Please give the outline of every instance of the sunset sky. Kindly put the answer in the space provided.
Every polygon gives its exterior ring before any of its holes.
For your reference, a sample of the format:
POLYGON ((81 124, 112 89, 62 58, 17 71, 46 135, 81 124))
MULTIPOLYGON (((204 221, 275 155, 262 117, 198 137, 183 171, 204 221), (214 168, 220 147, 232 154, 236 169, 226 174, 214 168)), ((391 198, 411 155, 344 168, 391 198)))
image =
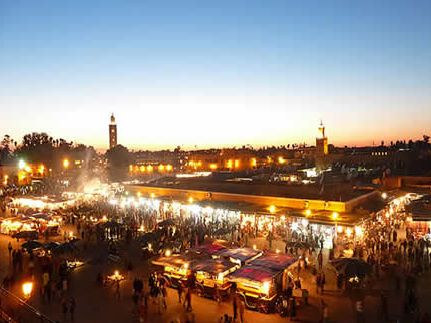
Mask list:
POLYGON ((313 143, 321 118, 326 125, 330 143, 338 145, 371 145, 374 141, 419 138, 426 133, 431 135, 431 1, 344 1, 233 0, 203 1, 172 0, 100 1, 17 1, 0 1, 0 135, 9 134, 17 140, 31 131, 44 131, 55 137, 60 137, 105 149, 108 145, 108 126, 110 114, 115 113, 118 125, 118 142, 130 148, 155 149, 182 146, 186 149, 227 146, 313 143))

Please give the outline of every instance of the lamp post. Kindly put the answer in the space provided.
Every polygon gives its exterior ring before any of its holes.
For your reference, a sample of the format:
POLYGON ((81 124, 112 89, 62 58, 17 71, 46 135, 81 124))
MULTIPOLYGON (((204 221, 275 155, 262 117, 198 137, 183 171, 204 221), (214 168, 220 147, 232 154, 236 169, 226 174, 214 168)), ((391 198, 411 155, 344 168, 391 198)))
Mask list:
POLYGON ((33 288, 33 283, 31 282, 24 282, 22 286, 22 293, 23 291, 24 298, 26 301, 30 298, 33 288))

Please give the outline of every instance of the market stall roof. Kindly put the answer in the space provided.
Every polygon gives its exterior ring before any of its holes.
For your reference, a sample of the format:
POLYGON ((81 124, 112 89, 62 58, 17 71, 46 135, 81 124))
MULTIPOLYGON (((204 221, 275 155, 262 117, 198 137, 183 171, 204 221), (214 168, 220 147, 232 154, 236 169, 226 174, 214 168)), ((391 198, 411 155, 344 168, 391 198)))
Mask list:
POLYGON ((34 214, 30 214, 29 217, 37 219, 43 219, 45 220, 50 218, 53 217, 46 213, 32 213, 34 214))
POLYGON ((259 266, 252 265, 250 264, 239 269, 229 275, 229 279, 233 282, 238 282, 243 280, 247 280, 257 282, 264 282, 269 281, 281 271, 259 266))
POLYGON ((238 265, 232 263, 225 260, 217 259, 208 259, 200 261, 196 262, 193 266, 194 271, 200 271, 208 273, 212 275, 216 275, 220 273, 223 273, 232 269, 238 265))
POLYGON ((213 242, 205 244, 189 249, 190 252, 200 254, 205 254, 210 256, 214 255, 218 255, 226 251, 227 249, 226 247, 216 241, 213 242))
POLYGON ((310 185, 276 185, 269 183, 242 183, 221 181, 210 176, 203 178, 193 178, 189 179, 183 178, 175 178, 173 186, 172 183, 172 178, 168 177, 159 178, 151 183, 147 183, 135 186, 140 186, 197 190, 211 192, 236 193, 234 194, 256 195, 308 199, 320 199, 336 201, 340 200, 345 201, 355 198, 364 194, 364 191, 355 189, 354 186, 349 183, 338 182, 334 183, 327 183, 324 185, 328 188, 322 193, 318 184, 310 185), (335 187, 337 189, 330 189, 335 187))
POLYGON ((261 250, 257 250, 250 248, 234 248, 232 249, 228 249, 219 254, 221 255, 219 256, 225 257, 229 257, 235 260, 240 261, 242 265, 243 264, 254 259, 262 255, 263 252, 261 250))
POLYGON ((431 221, 431 195, 427 195, 421 196, 421 197, 411 202, 410 204, 405 206, 406 211, 410 214, 414 222, 415 221, 431 221))
POLYGON ((165 256, 161 256, 151 262, 155 265, 162 266, 167 266, 179 268, 183 267, 187 263, 190 269, 193 262, 194 263, 199 260, 194 258, 193 257, 182 254, 174 254, 176 255, 165 256))
POLYGON ((267 253, 249 263, 251 264, 250 265, 273 269, 276 270, 281 271, 287 268, 297 261, 297 259, 291 256, 284 254, 280 254, 269 252, 267 253))

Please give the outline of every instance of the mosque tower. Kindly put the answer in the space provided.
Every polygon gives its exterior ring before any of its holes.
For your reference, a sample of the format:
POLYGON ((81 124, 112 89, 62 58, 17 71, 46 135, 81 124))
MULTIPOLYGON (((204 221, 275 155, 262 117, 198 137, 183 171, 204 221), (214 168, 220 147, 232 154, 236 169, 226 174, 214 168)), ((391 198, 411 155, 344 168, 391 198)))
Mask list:
POLYGON ((109 130, 109 148, 111 149, 117 145, 117 127, 115 119, 114 114, 112 114, 110 119, 109 130))
POLYGON ((316 138, 316 156, 318 157, 322 157, 328 155, 328 139, 325 135, 325 125, 324 127, 322 120, 321 122, 318 129, 322 137, 316 138))

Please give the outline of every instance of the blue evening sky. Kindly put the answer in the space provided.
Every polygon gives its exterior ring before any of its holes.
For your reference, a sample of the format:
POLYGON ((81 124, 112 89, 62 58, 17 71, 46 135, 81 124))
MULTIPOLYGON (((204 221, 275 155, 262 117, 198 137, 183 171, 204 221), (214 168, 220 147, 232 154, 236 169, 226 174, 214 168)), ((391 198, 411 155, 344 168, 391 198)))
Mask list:
POLYGON ((431 132, 431 1, 272 1, 268 0, 192 1, 77 1, 36 1, 0 0, 0 135, 7 133, 18 138, 31 131, 48 131, 52 136, 75 140, 101 148, 107 147, 107 124, 111 111, 117 115, 119 142, 133 148, 186 147, 200 147, 251 144, 260 145, 300 142, 312 143, 321 117, 327 125, 330 141, 339 144, 364 144, 401 138, 419 138, 422 134, 431 132))

